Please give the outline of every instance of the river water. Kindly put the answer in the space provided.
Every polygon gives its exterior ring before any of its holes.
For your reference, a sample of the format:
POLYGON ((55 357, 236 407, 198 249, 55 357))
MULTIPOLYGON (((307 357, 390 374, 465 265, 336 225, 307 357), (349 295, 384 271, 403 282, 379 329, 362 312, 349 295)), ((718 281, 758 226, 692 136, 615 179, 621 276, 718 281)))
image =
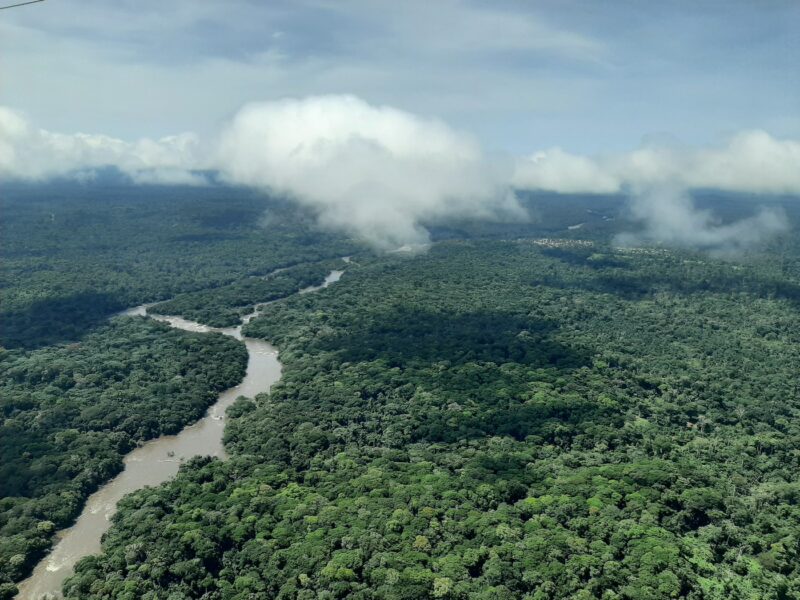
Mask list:
MULTIPOLYGON (((89 497, 82 512, 73 526, 58 532, 52 551, 40 561, 29 578, 18 584, 20 590, 16 600, 39 600, 43 598, 60 598, 62 583, 72 574, 74 565, 85 556, 100 552, 102 535, 109 529, 118 501, 125 495, 146 486, 155 486, 175 476, 184 460, 200 454, 226 458, 222 442, 226 409, 240 396, 253 397, 268 390, 281 377, 281 366, 276 349, 265 341, 242 337, 241 325, 233 328, 214 328, 173 316, 147 314, 147 305, 141 305, 122 312, 119 316, 147 316, 183 330, 195 332, 218 332, 244 341, 248 352, 248 363, 245 377, 239 385, 222 392, 203 418, 174 435, 163 436, 146 442, 124 457, 124 470, 89 497)), ((343 271, 333 270, 321 285, 304 288, 300 293, 310 293, 329 286, 339 280, 343 271)), ((260 313, 263 304, 242 319, 244 325, 260 313)))

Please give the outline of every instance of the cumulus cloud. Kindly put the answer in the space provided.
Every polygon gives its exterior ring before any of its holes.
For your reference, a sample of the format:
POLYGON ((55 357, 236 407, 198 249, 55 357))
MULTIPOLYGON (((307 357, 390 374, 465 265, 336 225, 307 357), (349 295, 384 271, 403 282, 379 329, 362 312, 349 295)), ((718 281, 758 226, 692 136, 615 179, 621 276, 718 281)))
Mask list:
POLYGON ((426 242, 428 235, 422 224, 447 217, 491 218, 503 217, 524 218, 525 214, 508 188, 508 177, 488 162, 474 140, 436 120, 424 119, 390 107, 377 107, 351 96, 325 96, 248 105, 241 110, 222 134, 215 162, 228 181, 259 187, 290 197, 314 210, 323 225, 351 232, 383 247, 426 242))
POLYGON ((563 193, 612 193, 620 191, 621 183, 615 174, 589 158, 568 153, 559 148, 553 148, 548 150, 539 152, 519 160, 512 177, 512 184, 519 189, 545 190, 563 193))
POLYGON ((675 246, 699 248, 720 252, 734 252, 759 243, 778 233, 785 231, 788 227, 786 215, 778 209, 762 208, 753 216, 730 223, 721 223, 711 211, 698 209, 685 189, 673 184, 663 184, 634 192, 631 197, 631 211, 633 218, 642 223, 644 227, 641 232, 620 234, 615 241, 621 245, 635 245, 645 242, 654 242, 675 246))
POLYGON ((204 147, 193 133, 129 142, 99 134, 63 134, 35 128, 18 113, 0 107, 0 178, 38 180, 56 176, 70 176, 80 180, 90 180, 95 169, 113 165, 128 175, 134 183, 193 184, 206 182, 197 169, 216 169, 227 182, 257 187, 287 197, 313 209, 323 226, 349 232, 384 248, 429 241, 424 224, 447 218, 526 218, 509 186, 509 173, 485 158, 475 140, 433 119, 424 119, 390 107, 377 107, 351 96, 324 96, 247 105, 225 127, 218 140, 204 147))
POLYGON ((202 177, 189 171, 199 165, 197 136, 190 133, 164 137, 156 140, 146 139, 130 142, 100 134, 77 133, 73 134, 56 133, 33 127, 21 114, 0 106, 0 178, 30 180, 40 180, 55 176, 73 175, 79 178, 91 177, 91 170, 108 166, 115 166, 128 175, 135 183, 196 184, 202 182, 202 177))
POLYGON ((694 148, 662 143, 650 143, 629 153, 593 158, 568 153, 555 148, 518 161, 512 182, 520 189, 538 189, 569 193, 607 193, 633 188, 638 189, 669 184, 694 189, 706 188, 726 191, 773 194, 800 194, 800 141, 776 138, 761 130, 751 130, 738 133, 716 147, 694 148))
POLYGON ((782 193, 793 194, 800 193, 800 141, 776 139, 763 130, 741 132, 732 138, 725 148, 700 151, 688 172, 686 184, 692 187, 702 187, 736 191, 743 190, 764 193, 782 193))
POLYGON ((644 242, 657 242, 676 246, 699 247, 725 252, 738 250, 759 242, 788 228, 786 216, 780 211, 761 209, 755 216, 722 225, 710 211, 697 210, 688 191, 695 189, 709 189, 760 194, 800 194, 800 142, 777 139, 760 130, 741 132, 717 147, 693 148, 663 143, 650 143, 630 153, 598 158, 591 158, 567 153, 557 148, 518 160, 512 181, 516 188, 554 191, 562 193, 607 193, 624 192, 629 195, 631 216, 643 225, 643 231, 619 236, 617 242, 628 245, 644 242))

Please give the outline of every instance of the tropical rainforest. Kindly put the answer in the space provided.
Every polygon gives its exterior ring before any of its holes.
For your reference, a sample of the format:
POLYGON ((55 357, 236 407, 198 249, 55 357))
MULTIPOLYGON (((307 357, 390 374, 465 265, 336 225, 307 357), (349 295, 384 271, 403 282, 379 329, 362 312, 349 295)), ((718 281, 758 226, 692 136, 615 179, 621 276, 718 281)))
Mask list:
MULTIPOLYGON (((140 303, 169 300, 183 293, 223 286, 242 280, 267 275, 280 268, 347 255, 354 249, 354 243, 315 228, 311 215, 300 213, 285 202, 268 201, 254 192, 230 188, 155 187, 142 189, 128 185, 103 186, 61 182, 41 185, 5 184, 0 199, 0 249, 3 259, 0 316, 0 344, 6 348, 29 348, 75 340, 103 322, 109 315, 140 303)), ((295 276, 301 279, 310 277, 306 272, 295 276)))
POLYGON ((122 469, 122 457, 140 441, 178 431, 201 416, 220 391, 236 384, 243 377, 248 357, 242 345, 222 335, 181 334, 161 324, 141 319, 119 318, 79 342, 22 353, 4 352, 0 357, 0 403, 3 419, 0 436, 0 562, 3 577, 14 580, 27 571, 50 545, 52 535, 76 518, 88 494, 122 469))
MULTIPOLYGON (((744 254, 720 256, 655 246, 617 247, 613 235, 628 226, 623 199, 603 197, 527 197, 533 218, 529 224, 432 223, 434 243, 426 252, 378 254, 313 226, 313 216, 246 192, 213 188, 160 192, 144 200, 129 190, 105 200, 100 189, 47 200, 41 189, 15 192, 3 242, 10 259, 4 277, 4 381, 2 571, 8 597, 32 554, 47 548, 50 532, 73 519, 84 494, 118 470, 121 456, 134 443, 196 419, 214 393, 242 376, 244 349, 230 338, 179 332, 146 320, 107 316, 129 304, 171 300, 150 309, 227 325, 253 305, 269 302, 243 332, 277 345, 284 368, 282 379, 270 392, 232 405, 225 437, 228 460, 198 457, 186 463, 174 480, 124 497, 99 555, 83 558, 63 589, 67 599, 336 599, 792 599, 800 596, 800 250, 791 232, 744 254), (315 294, 296 295, 344 255, 352 255, 340 282, 315 294), (126 229, 119 212, 140 220, 140 229, 126 229), (54 227, 68 218, 83 235, 54 227)), ((725 217, 750 205, 746 200, 706 197, 725 217)))
POLYGON ((354 243, 318 230, 309 215, 299 214, 286 204, 240 190, 155 187, 146 194, 129 185, 91 186, 63 182, 51 185, 5 185, 1 196, 0 245, 3 261, 0 277, 0 407, 3 419, 0 429, 0 598, 15 594, 13 583, 24 577, 50 547, 56 531, 73 523, 89 495, 123 468, 122 457, 140 442, 177 431, 201 417, 220 391, 238 384, 244 374, 248 355, 242 344, 224 336, 179 332, 157 322, 112 315, 135 304, 167 299, 187 304, 195 290, 215 288, 216 305, 209 301, 200 315, 183 305, 168 308, 196 319, 234 325, 245 302, 265 302, 320 282, 331 269, 330 258, 352 251, 354 243))

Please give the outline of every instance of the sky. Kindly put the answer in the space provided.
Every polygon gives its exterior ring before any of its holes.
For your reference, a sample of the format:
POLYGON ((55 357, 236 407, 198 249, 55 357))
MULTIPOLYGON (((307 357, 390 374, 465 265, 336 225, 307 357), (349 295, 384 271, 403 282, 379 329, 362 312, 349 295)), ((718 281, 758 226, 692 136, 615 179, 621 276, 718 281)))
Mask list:
POLYGON ((740 130, 762 129, 774 136, 800 138, 800 1, 786 0, 644 2, 639 0, 587 1, 334 0, 212 1, 194 0, 48 0, 42 3, 0 12, 0 104, 20 112, 40 127, 59 132, 98 132, 128 140, 190 131, 210 135, 247 102, 333 94, 352 94, 372 104, 385 104, 426 117, 434 117, 475 135, 488 152, 524 154, 555 146, 579 154, 597 154, 629 150, 655 135, 690 144, 709 144, 740 130))
POLYGON ((326 227, 347 231, 385 248, 427 241, 425 222, 452 217, 521 218, 518 190, 545 190, 567 193, 623 193, 629 195, 631 212, 651 239, 678 245, 729 245, 774 234, 789 227, 782 215, 763 210, 748 221, 721 226, 714 216, 695 209, 689 190, 707 188, 764 195, 800 194, 800 8, 798 0, 607 0, 491 0, 274 0, 269 2, 184 0, 50 0, 0 12, 0 178, 39 180, 68 174, 88 180, 98 168, 113 164, 139 184, 205 184, 204 170, 214 170, 226 181, 279 193, 311 208, 326 227))

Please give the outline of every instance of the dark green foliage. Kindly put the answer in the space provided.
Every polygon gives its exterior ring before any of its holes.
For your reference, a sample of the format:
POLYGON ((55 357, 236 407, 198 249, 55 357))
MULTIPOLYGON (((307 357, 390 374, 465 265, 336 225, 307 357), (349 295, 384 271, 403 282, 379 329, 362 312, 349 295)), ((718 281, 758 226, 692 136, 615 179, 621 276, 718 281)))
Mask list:
POLYGON ((88 495, 122 469, 122 457, 138 442, 168 433, 175 433, 202 415, 220 391, 238 383, 244 375, 248 356, 242 343, 218 334, 189 334, 149 320, 121 317, 84 338, 81 342, 31 351, 0 351, 0 414, 4 418, 0 430, 0 582, 15 581, 27 572, 50 545, 52 534, 74 521, 88 495))
POLYGON ((0 276, 0 343, 2 379, 0 459, 0 598, 11 593, 3 581, 20 579, 49 545, 54 531, 74 520, 88 494, 121 469, 121 456, 141 440, 177 431, 200 416, 219 390, 237 382, 243 375, 245 351, 241 344, 218 336, 188 336, 151 323, 107 325, 108 317, 117 311, 145 302, 212 287, 208 302, 232 324, 239 296, 226 294, 283 267, 288 275, 271 278, 266 290, 258 288, 258 300, 320 280, 328 266, 320 261, 350 253, 355 244, 334 235, 318 231, 310 217, 289 205, 242 189, 78 185, 62 182, 57 185, 4 185, 0 197, 0 250, 3 260, 0 276))
POLYGON ((181 293, 223 286, 251 276, 263 276, 279 268, 351 254, 355 244, 316 229, 311 218, 289 205, 246 190, 215 187, 190 188, 146 186, 101 187, 62 183, 56 186, 4 186, 0 196, 0 253, 4 259, 0 276, 0 346, 33 348, 78 339, 114 312, 139 304, 171 298, 181 293))
POLYGON ((157 314, 178 315, 184 318, 216 327, 226 327, 235 326, 240 323, 242 315, 252 312, 255 305, 272 301, 288 296, 303 288, 321 284, 330 271, 337 267, 341 268, 345 264, 338 259, 308 264, 303 264, 280 269, 264 277, 249 277, 221 287, 208 289, 182 294, 171 300, 156 304, 148 308, 148 313, 157 314))
MULTIPOLYGON (((438 223, 434 237, 529 238, 514 242, 444 243, 420 257, 356 258, 341 283, 323 292, 275 302, 246 330, 280 345, 285 377, 269 396, 236 400, 226 434, 230 460, 194 459, 173 482, 126 497, 100 556, 86 558, 66 588, 70 598, 602 598, 800 599, 800 401, 798 397, 800 253, 792 235, 776 240, 759 253, 724 262, 693 253, 647 248, 624 251, 607 246, 617 232, 631 228, 621 198, 568 198, 537 195, 525 199, 535 216, 528 224, 438 223)), ((353 253, 354 244, 316 230, 308 214, 248 192, 223 188, 27 187, 3 189, 0 337, 6 348, 32 348, 72 339, 78 344, 4 353, 0 479, 0 599, 13 595, 13 585, 47 546, 54 531, 74 518, 88 493, 119 470, 121 455, 141 439, 176 430, 202 413, 217 391, 242 377, 242 345, 217 336, 183 334, 144 320, 124 319, 105 326, 107 315, 132 305, 171 298, 157 309, 215 325, 233 325, 254 306, 318 282, 333 263, 321 262, 353 253)), ((724 220, 738 218, 754 207, 750 199, 719 205, 724 220)))
POLYGON ((798 284, 796 252, 776 260, 719 261, 688 253, 644 249, 627 251, 575 242, 520 242, 443 243, 417 258, 392 257, 353 263, 340 283, 322 292, 272 304, 245 331, 277 343, 286 369, 270 395, 236 403, 226 435, 229 461, 198 459, 185 467, 174 482, 127 496, 105 543, 103 555, 84 559, 65 588, 69 598, 420 598, 779 599, 800 597, 800 314, 792 291, 798 284))

